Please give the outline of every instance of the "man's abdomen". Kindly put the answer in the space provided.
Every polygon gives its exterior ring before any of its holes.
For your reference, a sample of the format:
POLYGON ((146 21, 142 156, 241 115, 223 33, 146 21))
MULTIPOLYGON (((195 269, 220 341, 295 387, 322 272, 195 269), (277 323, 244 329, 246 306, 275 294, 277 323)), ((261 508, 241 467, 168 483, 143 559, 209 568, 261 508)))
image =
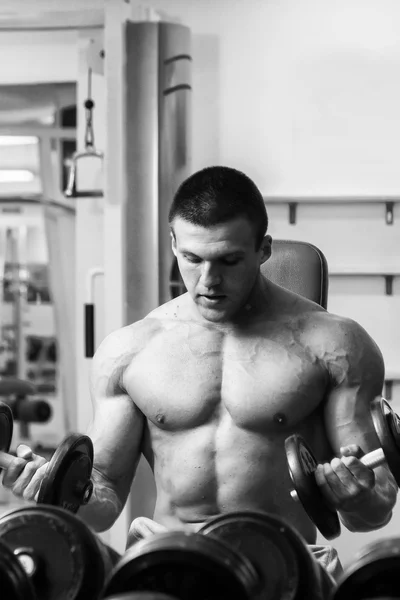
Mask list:
POLYGON ((189 435, 179 436, 165 444, 163 453, 163 443, 155 454, 154 470, 157 492, 157 500, 154 518, 171 529, 195 530, 209 519, 219 514, 242 510, 259 510, 279 515, 298 529, 308 543, 315 543, 315 529, 301 507, 290 496, 291 485, 285 457, 283 440, 280 435, 267 441, 264 436, 236 430, 234 436, 227 425, 216 429, 213 433, 207 429, 191 431, 189 435))

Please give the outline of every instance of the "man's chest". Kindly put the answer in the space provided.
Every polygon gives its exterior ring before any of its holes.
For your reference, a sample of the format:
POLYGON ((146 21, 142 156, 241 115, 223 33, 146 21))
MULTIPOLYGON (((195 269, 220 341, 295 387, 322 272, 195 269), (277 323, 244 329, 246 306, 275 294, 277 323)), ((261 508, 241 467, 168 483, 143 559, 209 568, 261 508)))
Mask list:
POLYGON ((175 429, 184 426, 193 426, 227 417, 239 427, 264 429, 270 425, 275 426, 282 417, 285 424, 290 426, 301 420, 317 406, 324 394, 326 383, 325 374, 310 351, 285 336, 235 335, 220 335, 207 331, 189 332, 185 335, 160 337, 154 340, 137 356, 129 369, 125 384, 130 395, 149 420, 162 427, 175 429))

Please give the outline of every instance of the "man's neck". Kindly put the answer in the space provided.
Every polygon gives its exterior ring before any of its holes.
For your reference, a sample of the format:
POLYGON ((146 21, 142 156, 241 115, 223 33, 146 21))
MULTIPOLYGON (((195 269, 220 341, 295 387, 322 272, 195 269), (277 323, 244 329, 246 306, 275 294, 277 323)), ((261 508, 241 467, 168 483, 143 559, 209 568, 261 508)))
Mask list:
POLYGON ((219 330, 228 332, 251 324, 267 314, 269 309, 272 305, 273 284, 260 274, 259 274, 255 283, 246 301, 238 311, 231 317, 225 321, 211 321, 202 316, 194 302, 191 301, 192 306, 190 312, 193 320, 198 322, 206 327, 214 328, 219 330))

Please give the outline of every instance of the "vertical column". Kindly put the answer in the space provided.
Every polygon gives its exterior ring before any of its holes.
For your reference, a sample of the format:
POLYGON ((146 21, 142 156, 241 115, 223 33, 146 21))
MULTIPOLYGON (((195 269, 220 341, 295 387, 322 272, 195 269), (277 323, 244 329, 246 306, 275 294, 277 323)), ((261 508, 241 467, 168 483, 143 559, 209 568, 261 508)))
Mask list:
POLYGON ((158 219, 158 149, 159 145, 158 126, 158 35, 159 27, 157 23, 142 23, 127 22, 126 27, 126 70, 125 74, 126 92, 126 121, 125 125, 126 145, 125 164, 126 192, 127 196, 124 231, 125 245, 126 307, 127 322, 131 323, 140 319, 159 304, 159 273, 158 254, 159 242, 158 219))
MULTIPOLYGON (((76 184, 78 196, 74 200, 76 214, 75 247, 76 251, 75 292, 76 314, 76 345, 77 411, 78 431, 86 431, 93 414, 89 391, 89 381, 92 358, 85 358, 84 306, 87 301, 87 282, 88 274, 92 269, 104 267, 104 200, 101 196, 91 197, 79 197, 79 192, 101 189, 104 169, 104 165, 100 158, 80 158, 77 163, 76 184)), ((84 103, 88 96, 88 71, 89 67, 88 50, 92 39, 99 35, 98 30, 79 32, 77 104, 78 123, 77 138, 77 149, 84 152, 85 141, 86 119, 84 103)), ((91 96, 95 104, 93 112, 93 126, 96 149, 104 151, 106 142, 105 119, 105 85, 104 76, 100 73, 92 72, 91 85, 91 96)), ((95 349, 105 336, 103 324, 104 318, 104 281, 99 279, 96 285, 94 296, 96 322, 95 349)))
MULTIPOLYGON (((124 228, 126 293, 125 300, 127 324, 141 319, 159 304, 159 227, 159 197, 158 182, 159 160, 158 103, 158 37, 159 27, 157 22, 141 22, 127 22, 125 33, 126 39, 126 67, 125 76, 126 120, 125 124, 126 146, 125 162, 126 194, 126 207, 124 228)), ((155 498, 155 489, 152 472, 142 456, 137 469, 129 505, 131 519, 140 516, 152 517, 152 509, 155 498)))
MULTIPOLYGON (((126 59, 125 36, 125 26, 129 13, 129 4, 120 0, 104 0, 105 15, 104 42, 105 60, 104 67, 105 89, 105 121, 106 125, 105 138, 103 221, 102 225, 103 239, 104 281, 104 334, 106 335, 126 324, 125 289, 125 254, 123 226, 125 216, 126 190, 125 154, 127 141, 126 128, 125 68, 126 59)), ((119 518, 109 532, 101 537, 119 552, 124 552, 130 519, 129 501, 119 518)))
POLYGON ((126 126, 126 99, 125 95, 126 51, 125 31, 130 9, 129 4, 120 0, 105 0, 105 20, 104 39, 105 61, 104 69, 106 98, 105 103, 106 141, 104 191, 105 192, 103 229, 104 239, 104 326, 106 335, 126 324, 125 275, 125 246, 123 230, 127 189, 125 162, 127 141, 126 126))
POLYGON ((158 225, 159 235, 159 304, 164 303, 171 299, 170 279, 173 262, 175 262, 171 247, 170 229, 168 223, 168 215, 174 194, 182 181, 189 175, 191 167, 191 67, 192 63, 190 43, 190 29, 181 25, 166 23, 159 23, 159 88, 158 93, 159 109, 159 160, 158 185, 159 221, 158 225))

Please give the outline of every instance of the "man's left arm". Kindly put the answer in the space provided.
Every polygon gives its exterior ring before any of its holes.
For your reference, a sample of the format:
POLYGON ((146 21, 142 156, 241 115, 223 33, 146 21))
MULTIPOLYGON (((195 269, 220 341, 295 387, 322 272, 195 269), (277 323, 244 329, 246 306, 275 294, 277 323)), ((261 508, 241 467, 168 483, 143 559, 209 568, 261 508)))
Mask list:
POLYGON ((342 522, 351 531, 365 532, 383 527, 390 521, 396 500, 398 488, 393 476, 385 465, 377 467, 373 470, 363 464, 359 459, 365 454, 379 447, 379 441, 375 432, 370 411, 371 402, 377 396, 381 397, 384 380, 384 364, 380 350, 364 329, 352 320, 333 317, 338 320, 335 324, 330 351, 326 353, 324 361, 328 369, 331 380, 331 388, 325 403, 324 418, 328 440, 337 458, 317 467, 316 475, 317 482, 326 497, 339 513, 342 522))

